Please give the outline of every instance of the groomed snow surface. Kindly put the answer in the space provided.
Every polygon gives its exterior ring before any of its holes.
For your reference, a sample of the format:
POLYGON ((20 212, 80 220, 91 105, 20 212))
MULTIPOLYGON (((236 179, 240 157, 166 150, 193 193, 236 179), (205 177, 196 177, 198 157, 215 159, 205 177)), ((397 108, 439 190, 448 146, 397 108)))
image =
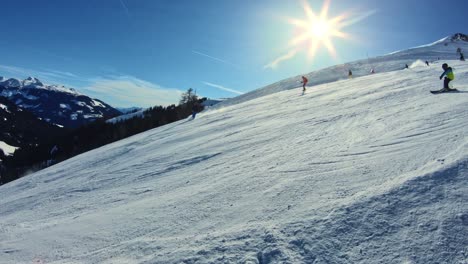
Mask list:
POLYGON ((454 68, 457 79, 454 85, 461 93, 432 95, 428 91, 442 88, 440 64, 377 74, 310 87, 303 96, 300 88, 282 91, 237 104, 216 108, 200 113, 195 120, 182 120, 94 150, 0 187, 0 263, 409 263, 468 263, 468 64, 455 61, 447 61, 454 68))

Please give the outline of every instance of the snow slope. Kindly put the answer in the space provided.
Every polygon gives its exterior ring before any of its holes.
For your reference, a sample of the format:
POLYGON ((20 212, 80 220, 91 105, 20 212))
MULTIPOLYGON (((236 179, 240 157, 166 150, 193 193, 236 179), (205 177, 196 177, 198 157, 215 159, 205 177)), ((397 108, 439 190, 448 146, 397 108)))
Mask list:
POLYGON ((184 120, 151 130, 89 152, 0 187, 0 263, 467 263, 468 252, 468 64, 455 61, 448 61, 455 69, 459 93, 432 95, 427 91, 440 88, 440 64, 377 74, 314 86, 301 96, 301 88, 285 90, 234 105, 216 108, 200 113, 194 121, 184 120))
POLYGON ((321 84, 344 80, 348 78, 348 70, 352 71, 354 77, 365 76, 370 75, 373 68, 377 74, 378 73, 394 71, 404 69, 406 64, 410 66, 414 64, 424 64, 425 60, 431 63, 436 63, 440 60, 458 60, 459 56, 456 51, 459 47, 465 53, 468 49, 468 41, 464 40, 458 33, 450 37, 446 37, 440 40, 430 44, 412 48, 407 50, 398 51, 382 56, 360 60, 330 67, 317 71, 306 73, 287 79, 282 80, 278 82, 256 90, 249 92, 226 101, 219 104, 215 107, 223 107, 236 104, 281 91, 292 89, 300 86, 301 75, 308 77, 308 87, 312 87, 321 84))

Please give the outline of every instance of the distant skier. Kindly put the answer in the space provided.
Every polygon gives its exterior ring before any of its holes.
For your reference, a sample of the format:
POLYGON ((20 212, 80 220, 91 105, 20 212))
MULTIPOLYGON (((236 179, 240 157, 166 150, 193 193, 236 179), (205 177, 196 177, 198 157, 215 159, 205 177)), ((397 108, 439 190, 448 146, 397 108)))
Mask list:
POLYGON ((197 112, 198 109, 196 104, 195 103, 192 107, 192 120, 195 119, 197 112))
POLYGON ((371 74, 374 74, 375 72, 374 68, 371 69, 371 74))
POLYGON ((348 73, 348 77, 350 80, 353 76, 352 77, 352 72, 350 69, 348 73))
POLYGON ((47 160, 47 166, 51 166, 52 164, 56 163, 56 160, 58 152, 58 146, 56 145, 54 145, 50 151, 49 154, 50 154, 50 158, 51 159, 47 160))
POLYGON ((409 69, 409 68, 408 64, 405 64, 405 68, 408 69, 409 69))
POLYGON ((427 66, 429 66, 429 62, 426 60, 425 62, 427 66))
POLYGON ((463 53, 460 53, 460 61, 465 61, 465 59, 463 53))
POLYGON ((58 149, 57 145, 54 145, 50 151, 50 155, 51 159, 54 159, 56 157, 58 150, 58 149))
POLYGON ((449 88, 449 84, 455 77, 453 71, 451 67, 449 67, 447 63, 443 63, 442 67, 444 71, 440 77, 440 81, 445 75, 444 84, 444 88, 441 90, 446 91, 455 90, 457 89, 453 89, 449 88))
POLYGON ((304 76, 302 76, 302 81, 301 82, 303 85, 303 92, 307 91, 306 90, 306 85, 308 81, 308 79, 304 76))

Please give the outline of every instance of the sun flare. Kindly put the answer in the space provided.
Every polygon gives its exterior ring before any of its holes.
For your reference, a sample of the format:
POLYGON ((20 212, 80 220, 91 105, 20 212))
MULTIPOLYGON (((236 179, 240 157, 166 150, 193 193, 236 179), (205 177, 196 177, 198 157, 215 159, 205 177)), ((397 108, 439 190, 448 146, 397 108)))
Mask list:
POLYGON ((264 66, 265 69, 276 69, 282 63, 293 58, 302 51, 306 51, 310 60, 317 54, 321 47, 325 47, 332 58, 337 59, 338 55, 332 41, 334 38, 349 39, 355 39, 350 35, 343 32, 343 29, 361 21, 377 12, 376 10, 372 10, 362 13, 354 13, 349 11, 337 16, 330 18, 328 13, 331 0, 324 0, 322 8, 318 14, 316 14, 306 0, 301 0, 305 15, 305 19, 290 18, 286 17, 285 20, 295 27, 295 35, 289 42, 287 53, 283 54, 264 66))
POLYGON ((331 56, 335 57, 337 56, 336 51, 332 42, 332 38, 336 37, 343 38, 348 38, 347 34, 340 30, 345 26, 343 22, 346 18, 346 15, 342 15, 332 18, 328 18, 328 13, 330 2, 330 0, 325 0, 321 12, 317 15, 306 1, 303 1, 303 8, 307 18, 303 20, 288 18, 288 22, 293 25, 296 26, 297 36, 290 41, 290 45, 296 47, 300 47, 305 45, 306 48, 310 57, 314 57, 318 49, 322 46, 326 47, 331 56))

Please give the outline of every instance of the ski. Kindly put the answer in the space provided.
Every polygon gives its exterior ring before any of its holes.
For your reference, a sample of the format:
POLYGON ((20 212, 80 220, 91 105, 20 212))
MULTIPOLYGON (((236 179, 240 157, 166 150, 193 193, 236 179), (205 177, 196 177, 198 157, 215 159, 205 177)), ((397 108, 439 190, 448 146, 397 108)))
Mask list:
POLYGON ((448 93, 460 92, 456 89, 451 89, 449 90, 443 89, 441 90, 433 91, 429 91, 433 94, 448 93))

